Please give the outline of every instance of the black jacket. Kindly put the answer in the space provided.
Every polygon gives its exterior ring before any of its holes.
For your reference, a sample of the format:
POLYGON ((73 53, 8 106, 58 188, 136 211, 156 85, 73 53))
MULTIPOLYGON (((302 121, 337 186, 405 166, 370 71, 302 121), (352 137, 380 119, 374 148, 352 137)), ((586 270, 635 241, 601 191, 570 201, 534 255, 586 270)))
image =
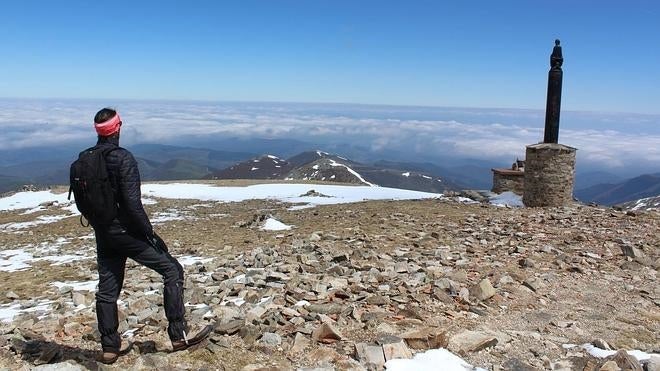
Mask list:
POLYGON ((141 200, 141 182, 137 162, 131 153, 127 150, 118 146, 119 137, 99 137, 97 146, 109 149, 116 148, 108 153, 105 158, 107 167, 118 205, 118 215, 111 225, 105 228, 111 228, 122 227, 128 231, 137 235, 149 237, 153 235, 153 229, 148 217, 143 207, 141 200))

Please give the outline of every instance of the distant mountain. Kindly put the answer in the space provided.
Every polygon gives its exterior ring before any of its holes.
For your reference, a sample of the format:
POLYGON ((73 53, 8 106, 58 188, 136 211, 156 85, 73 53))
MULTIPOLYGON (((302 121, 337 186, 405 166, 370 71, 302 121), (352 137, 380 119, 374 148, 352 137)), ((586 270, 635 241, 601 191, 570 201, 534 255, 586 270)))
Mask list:
MULTIPOLYGON (((256 156, 252 153, 246 152, 218 151, 210 149, 185 147, 155 144, 136 144, 128 148, 134 155, 137 161, 142 179, 147 180, 173 180, 202 179, 208 177, 218 169, 224 168, 242 160, 256 156)), ((41 148, 11 151, 0 151, 4 155, 0 162, 0 175, 0 192, 14 190, 24 184, 33 184, 39 186, 58 184, 68 184, 69 170, 70 165, 82 149, 87 148, 84 144, 74 148, 57 148, 49 149, 41 148)))
POLYGON ((643 211, 660 211, 660 196, 655 196, 653 197, 638 199, 639 200, 629 201, 615 206, 619 207, 624 210, 643 211))
POLYGON ((160 163, 165 163, 172 160, 183 160, 197 165, 216 169, 220 169, 231 165, 239 161, 242 161, 254 157, 255 153, 245 152, 222 151, 203 148, 182 147, 176 146, 156 144, 138 144, 129 148, 135 156, 160 163))
POLYGON ((17 177, 4 175, 0 175, 0 194, 7 192, 14 191, 24 184, 30 183, 24 179, 22 179, 17 177))
POLYGON ((238 153, 245 152, 251 153, 251 155, 237 160, 240 161, 265 153, 270 153, 277 154, 285 158, 316 147, 303 141, 291 139, 243 138, 239 137, 225 138, 217 138, 213 137, 209 139, 199 139, 199 138, 187 140, 183 137, 181 140, 189 143, 189 145, 200 148, 217 148, 226 151, 238 153))
POLYGON ((593 186, 601 184, 617 184, 625 180, 625 178, 621 176, 609 172, 603 171, 589 171, 583 172, 577 171, 575 177, 575 189, 584 189, 593 186))
POLYGON ((277 179, 300 180, 312 180, 382 186, 431 192, 442 192, 449 189, 457 189, 454 184, 434 175, 415 169, 393 169, 381 166, 362 164, 340 156, 318 150, 302 152, 284 161, 272 155, 268 155, 235 164, 212 175, 216 179, 277 179))
POLYGON ((330 156, 327 152, 317 150, 315 151, 309 151, 303 152, 291 157, 287 160, 293 167, 297 167, 314 162, 314 161, 330 156))
POLYGON ((216 179, 282 179, 292 168, 290 163, 273 155, 262 155, 262 156, 238 163, 219 171, 214 172, 211 176, 216 179))
POLYGON ((374 163, 374 166, 400 170, 410 170, 433 175, 441 178, 452 187, 456 189, 488 189, 492 188, 492 174, 490 169, 494 166, 478 164, 469 164, 447 167, 440 166, 436 164, 426 162, 422 163, 408 162, 400 162, 384 161, 382 160, 374 163))
POLYGON ((212 169, 202 165, 200 165, 191 161, 180 159, 173 159, 159 165, 156 170, 154 176, 155 180, 175 180, 198 179, 203 179, 212 173, 212 169))
POLYGON ((605 205, 614 205, 644 198, 656 196, 660 195, 660 173, 654 174, 646 174, 615 184, 600 184, 575 191, 575 195, 580 201, 587 202, 593 202, 605 205))
POLYGON ((44 157, 48 160, 33 161, 2 167, 0 169, 0 174, 16 178, 23 179, 26 183, 42 185, 57 184, 61 184, 68 183, 69 179, 69 167, 73 159, 50 159, 50 157, 44 157))
POLYGON ((344 158, 328 154, 324 152, 319 151, 315 152, 321 157, 316 160, 301 165, 291 171, 286 175, 286 179, 305 180, 334 181, 332 182, 351 183, 365 185, 372 185, 372 183, 366 180, 358 171, 354 170, 358 164, 344 158))

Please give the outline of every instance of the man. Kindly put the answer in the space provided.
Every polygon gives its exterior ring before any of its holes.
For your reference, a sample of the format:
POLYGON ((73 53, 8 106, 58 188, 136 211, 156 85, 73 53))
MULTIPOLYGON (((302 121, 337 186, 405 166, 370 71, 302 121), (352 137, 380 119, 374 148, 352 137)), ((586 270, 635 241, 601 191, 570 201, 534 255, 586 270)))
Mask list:
POLYGON ((95 115, 94 124, 98 137, 97 148, 102 150, 105 155, 105 163, 117 206, 117 216, 108 224, 99 225, 92 222, 96 237, 99 283, 96 295, 96 310, 103 351, 99 361, 109 364, 115 362, 120 355, 128 352, 130 348, 121 349, 121 339, 118 333, 118 319, 117 300, 123 285, 125 266, 127 257, 158 272, 164 278, 164 304, 165 314, 168 321, 168 334, 172 343, 173 351, 183 350, 204 340, 212 330, 212 326, 207 326, 190 339, 188 335, 188 327, 184 317, 183 287, 184 277, 183 269, 177 260, 168 253, 167 246, 154 231, 141 202, 140 178, 136 160, 129 151, 119 146, 119 139, 122 122, 118 112, 109 108, 104 108, 95 115))

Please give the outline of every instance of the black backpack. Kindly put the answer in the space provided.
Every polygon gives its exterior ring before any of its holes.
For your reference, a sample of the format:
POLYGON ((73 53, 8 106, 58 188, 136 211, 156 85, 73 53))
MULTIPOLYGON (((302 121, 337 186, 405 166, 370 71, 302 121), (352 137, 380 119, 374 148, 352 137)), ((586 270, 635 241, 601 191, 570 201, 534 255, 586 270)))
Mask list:
POLYGON ((79 154, 79 158, 71 164, 70 171, 70 187, 68 197, 69 201, 73 192, 77 208, 81 213, 81 224, 85 226, 82 221, 82 216, 91 224, 95 226, 110 224, 116 217, 118 208, 110 177, 106 167, 105 156, 112 151, 119 147, 115 147, 105 148, 97 146, 87 149, 79 154))

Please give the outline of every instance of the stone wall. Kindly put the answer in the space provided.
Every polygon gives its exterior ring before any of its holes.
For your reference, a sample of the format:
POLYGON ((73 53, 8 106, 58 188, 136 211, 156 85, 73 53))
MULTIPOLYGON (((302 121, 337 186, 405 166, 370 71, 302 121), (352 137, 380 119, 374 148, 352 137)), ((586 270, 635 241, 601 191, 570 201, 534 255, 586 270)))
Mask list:
POLYGON ((527 146, 526 153, 526 165, 524 174, 524 184, 523 203, 529 207, 562 206, 573 203, 573 195, 576 149, 565 145, 554 143, 540 143, 527 146))
POLYGON ((503 169, 492 169, 493 173, 493 186, 491 190, 492 192, 499 193, 510 191, 515 193, 519 195, 523 195, 524 189, 524 172, 515 170, 503 169))

